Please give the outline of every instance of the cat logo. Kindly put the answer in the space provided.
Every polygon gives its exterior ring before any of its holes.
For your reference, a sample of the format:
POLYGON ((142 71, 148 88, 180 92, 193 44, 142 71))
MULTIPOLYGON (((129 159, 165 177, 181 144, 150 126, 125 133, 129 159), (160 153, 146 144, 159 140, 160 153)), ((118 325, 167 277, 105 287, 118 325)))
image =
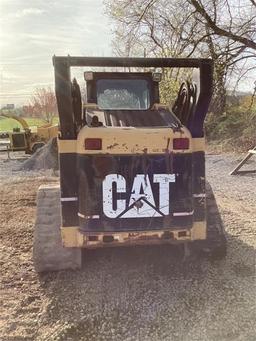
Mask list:
POLYGON ((103 211, 106 216, 110 218, 135 218, 158 217, 162 217, 170 213, 169 195, 170 187, 170 183, 175 183, 175 174, 153 174, 153 182, 159 184, 159 207, 156 207, 149 176, 144 174, 137 174, 134 178, 129 200, 129 205, 126 204, 127 200, 123 197, 126 192, 126 180, 122 175, 116 174, 108 174, 103 181, 103 211), (115 199, 115 201, 113 197, 119 197, 115 199))

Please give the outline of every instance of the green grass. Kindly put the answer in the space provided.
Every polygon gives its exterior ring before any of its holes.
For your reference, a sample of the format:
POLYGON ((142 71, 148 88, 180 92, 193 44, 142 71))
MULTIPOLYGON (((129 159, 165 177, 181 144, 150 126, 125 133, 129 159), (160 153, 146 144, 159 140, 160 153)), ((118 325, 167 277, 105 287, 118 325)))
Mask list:
MULTIPOLYGON (((15 120, 10 118, 6 118, 0 117, 0 131, 4 132, 8 132, 13 131, 13 128, 18 128, 22 129, 22 127, 19 122, 15 120)), ((44 120, 36 118, 24 118, 28 124, 32 129, 33 131, 33 127, 41 126, 42 125, 46 124, 46 122, 44 120)), ((59 120, 58 117, 54 117, 53 122, 53 124, 57 124, 59 120)))

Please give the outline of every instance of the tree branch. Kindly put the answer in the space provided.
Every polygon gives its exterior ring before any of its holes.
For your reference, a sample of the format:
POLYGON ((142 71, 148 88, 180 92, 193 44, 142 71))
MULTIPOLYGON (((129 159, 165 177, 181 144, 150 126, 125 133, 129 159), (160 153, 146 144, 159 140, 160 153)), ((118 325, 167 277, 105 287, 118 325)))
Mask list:
POLYGON ((208 25, 213 31, 217 35, 230 38, 235 41, 239 42, 246 46, 255 50, 256 50, 256 42, 243 36, 239 35, 236 34, 230 31, 228 31, 218 26, 215 21, 212 20, 210 16, 206 11, 204 7, 196 0, 190 0, 192 4, 197 11, 206 21, 208 25))

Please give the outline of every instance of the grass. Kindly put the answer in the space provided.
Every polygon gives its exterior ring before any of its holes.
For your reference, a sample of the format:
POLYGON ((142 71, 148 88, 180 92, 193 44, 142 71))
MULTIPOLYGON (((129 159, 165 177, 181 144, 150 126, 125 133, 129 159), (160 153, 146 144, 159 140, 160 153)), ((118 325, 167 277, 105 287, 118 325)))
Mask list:
MULTIPOLYGON (((9 118, 4 118, 0 117, 0 131, 4 132, 8 132, 13 131, 13 128, 20 128, 22 131, 22 127, 19 122, 13 119, 9 118)), ((27 123, 28 123, 29 127, 37 127, 46 124, 46 123, 43 119, 33 118, 24 118, 27 123)), ((53 122, 53 124, 57 124, 59 120, 58 117, 54 117, 53 122)))

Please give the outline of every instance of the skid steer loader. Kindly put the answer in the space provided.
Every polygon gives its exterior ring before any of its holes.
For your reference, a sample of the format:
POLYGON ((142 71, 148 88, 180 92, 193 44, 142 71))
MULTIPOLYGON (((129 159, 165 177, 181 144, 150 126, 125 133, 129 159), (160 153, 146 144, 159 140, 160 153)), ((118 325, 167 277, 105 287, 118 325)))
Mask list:
POLYGON ((226 239, 220 215, 211 189, 205 180, 205 143, 203 125, 212 94, 212 78, 213 70, 212 61, 207 59, 129 58, 61 57, 54 56, 55 84, 60 124, 58 143, 60 174, 60 185, 44 185, 39 188, 37 200, 37 216, 34 237, 34 262, 37 272, 73 268, 81 268, 81 249, 144 244, 181 243, 194 249, 203 251, 221 258, 226 255, 226 239), (134 67, 150 70, 150 68, 194 68, 199 75, 197 83, 187 81, 182 84, 176 100, 172 109, 159 103, 159 89, 160 73, 153 72, 85 72, 87 95, 87 102, 82 106, 80 87, 75 79, 71 82, 70 67, 121 67, 130 70, 134 67))

